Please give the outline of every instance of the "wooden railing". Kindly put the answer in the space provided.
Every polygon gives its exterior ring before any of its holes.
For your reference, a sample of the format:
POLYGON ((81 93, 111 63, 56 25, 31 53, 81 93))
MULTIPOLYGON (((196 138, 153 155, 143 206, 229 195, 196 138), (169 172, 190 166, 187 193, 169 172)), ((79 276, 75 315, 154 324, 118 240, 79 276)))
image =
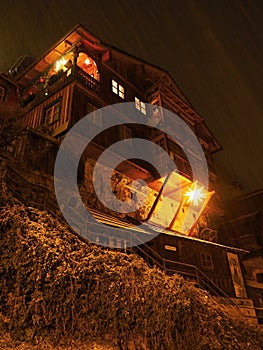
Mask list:
POLYGON ((238 309, 238 307, 232 299, 202 271, 193 265, 171 260, 168 260, 160 256, 159 254, 146 244, 142 244, 144 245, 133 247, 132 251, 141 257, 151 266, 155 265, 165 272, 167 274, 174 274, 176 273, 182 275, 186 278, 196 281, 197 285, 202 288, 207 290, 213 295, 221 298, 224 303, 234 306, 238 309))
POLYGON ((76 67, 76 71, 75 75, 74 75, 77 80, 78 81, 86 87, 87 87, 96 91, 97 92, 101 91, 100 90, 100 83, 92 77, 86 73, 78 67, 76 67))
POLYGON ((33 98, 23 105, 23 101, 21 101, 22 107, 27 108, 31 108, 46 99, 52 94, 75 80, 81 83, 83 86, 98 92, 100 91, 100 83, 92 77, 76 66, 71 68, 71 72, 68 70, 55 81, 50 85, 45 86, 45 87, 36 93, 34 98, 33 98), (70 74, 67 73, 70 72, 70 74))

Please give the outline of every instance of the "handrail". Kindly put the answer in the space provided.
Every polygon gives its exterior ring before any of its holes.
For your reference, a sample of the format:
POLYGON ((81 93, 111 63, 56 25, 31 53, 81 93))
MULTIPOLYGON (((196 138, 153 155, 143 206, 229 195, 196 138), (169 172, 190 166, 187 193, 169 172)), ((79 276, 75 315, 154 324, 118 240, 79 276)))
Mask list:
POLYGON ((194 265, 189 264, 175 261, 166 259, 162 257, 150 247, 146 244, 144 244, 143 247, 150 251, 150 254, 144 249, 138 246, 136 248, 138 249, 149 258, 153 261, 152 262, 166 272, 180 273, 181 274, 190 275, 193 277, 195 277, 199 285, 202 286, 202 281, 206 286, 207 288, 218 296, 222 296, 229 302, 234 306, 238 308, 237 304, 233 300, 217 285, 202 271, 194 265), (179 271, 175 268, 173 269, 165 267, 170 264, 177 265, 186 268, 192 269, 196 273, 192 274, 192 275, 184 271, 179 271))
POLYGON ((99 81, 98 81, 91 76, 85 72, 79 67, 76 67, 76 74, 73 73, 74 77, 78 80, 83 84, 95 90, 95 91, 99 91, 100 90, 100 86, 99 81))
MULTIPOLYGON (((66 71, 51 84, 44 87, 36 93, 34 98, 26 103, 23 107, 25 110, 30 109, 34 106, 50 96, 54 92, 75 80, 75 79, 86 87, 90 88, 98 93, 100 89, 100 82, 95 79, 82 70, 79 66, 74 66, 71 74, 67 74, 69 70, 66 71)), ((22 103, 23 100, 19 101, 22 103)))
MULTIPOLYGON (((196 267, 193 265, 185 263, 179 262, 172 260, 166 259, 164 258, 155 251, 146 243, 142 246, 145 248, 145 246, 147 250, 150 251, 151 254, 148 256, 151 256, 154 261, 158 260, 163 262, 165 263, 161 266, 164 266, 165 268, 165 264, 176 264, 180 264, 181 266, 188 267, 195 269, 196 267), (154 255, 155 258, 153 258, 154 255)), ((144 249, 140 248, 141 251, 145 252, 145 249, 144 249)), ((138 246, 137 247, 138 249, 138 246)))
POLYGON ((197 273, 201 275, 202 281, 218 295, 219 293, 232 304, 234 306, 238 308, 238 306, 223 290, 217 285, 202 271, 199 268, 195 267, 197 273), (208 282, 208 283, 206 282, 207 280, 208 282), (209 286, 208 284, 209 282, 209 286), (219 292, 218 294, 218 290, 219 292))

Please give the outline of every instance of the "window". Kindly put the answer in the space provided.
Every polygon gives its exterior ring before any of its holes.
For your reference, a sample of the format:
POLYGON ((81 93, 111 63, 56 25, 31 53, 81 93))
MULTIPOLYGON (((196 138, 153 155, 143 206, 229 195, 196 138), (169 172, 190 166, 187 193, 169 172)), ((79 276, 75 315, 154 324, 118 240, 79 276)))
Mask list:
POLYGON ((256 273, 257 282, 259 283, 263 283, 263 273, 258 273, 257 275, 256 273))
POLYGON ((50 105, 46 107, 44 114, 44 123, 47 125, 49 125, 59 120, 60 115, 61 111, 61 99, 58 101, 56 101, 50 105))
POLYGON ((204 268, 206 268, 213 269, 213 265, 212 256, 210 254, 206 253, 201 253, 201 263, 204 268))
POLYGON ((146 115, 146 107, 145 103, 141 101, 136 97, 135 98, 135 105, 136 109, 140 111, 144 114, 146 115))
POLYGON ((125 95, 124 96, 125 90, 124 92, 124 87, 121 85, 116 81, 112 79, 112 92, 117 95, 123 99, 124 99, 125 95))
POLYGON ((97 109, 93 104, 89 103, 87 105, 87 114, 94 112, 96 112, 89 116, 89 120, 94 124, 100 127, 102 127, 102 111, 97 109))
POLYGON ((3 102, 5 98, 6 90, 3 86, 0 86, 0 103, 2 103, 3 102))

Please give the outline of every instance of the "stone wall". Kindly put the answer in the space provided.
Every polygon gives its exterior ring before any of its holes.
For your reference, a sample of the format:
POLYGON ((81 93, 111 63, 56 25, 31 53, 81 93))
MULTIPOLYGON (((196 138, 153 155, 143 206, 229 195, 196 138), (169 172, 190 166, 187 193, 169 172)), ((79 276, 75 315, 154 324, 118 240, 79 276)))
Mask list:
MULTIPOLYGON (((134 180, 114 170, 112 171, 111 183, 112 191, 120 201, 128 202, 132 199, 136 200, 140 208, 134 212, 126 214, 121 214, 121 204, 116 203, 114 211, 107 208, 99 201, 93 186, 93 172, 96 161, 92 159, 88 158, 85 163, 84 168, 84 181, 81 190, 82 200, 88 205, 117 217, 121 218, 132 219, 140 221, 146 220, 152 206, 156 198, 158 193, 155 191, 137 183, 133 191, 131 187, 134 180)), ((104 167, 105 171, 100 174, 101 178, 96 180, 101 184, 100 188, 100 192, 105 194, 104 187, 108 185, 104 180, 107 172, 107 167, 104 167)))

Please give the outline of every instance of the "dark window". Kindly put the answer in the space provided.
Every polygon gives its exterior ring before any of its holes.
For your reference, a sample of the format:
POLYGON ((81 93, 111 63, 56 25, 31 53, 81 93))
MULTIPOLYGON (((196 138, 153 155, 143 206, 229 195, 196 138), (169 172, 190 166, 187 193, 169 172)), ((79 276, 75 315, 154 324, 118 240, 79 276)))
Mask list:
POLYGON ((6 89, 2 86, 0 86, 0 103, 2 103, 4 101, 6 93, 6 89))
POLYGON ((200 254, 201 256, 201 263, 204 268, 214 269, 213 268, 213 266, 212 255, 207 253, 202 253, 200 254))
POLYGON ((61 112, 61 99, 60 99, 58 100, 57 100, 48 106, 44 109, 44 124, 46 125, 50 125, 55 122, 59 120, 61 112))
POLYGON ((257 277, 257 282, 259 283, 263 283, 263 273, 259 273, 255 276, 257 277))

